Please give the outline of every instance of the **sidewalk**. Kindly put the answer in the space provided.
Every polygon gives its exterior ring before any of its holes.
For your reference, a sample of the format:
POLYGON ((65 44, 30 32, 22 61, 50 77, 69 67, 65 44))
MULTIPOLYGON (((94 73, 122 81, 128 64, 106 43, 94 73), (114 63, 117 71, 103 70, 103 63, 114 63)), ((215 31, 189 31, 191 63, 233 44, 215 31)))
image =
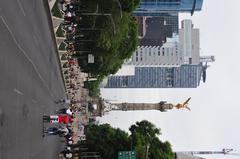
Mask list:
MULTIPOLYGON (((66 91, 66 95, 69 99, 74 101, 78 101, 86 99, 88 95, 88 91, 84 88, 84 81, 87 80, 87 74, 80 71, 80 67, 79 67, 78 63, 71 65, 68 64, 69 62, 67 57, 69 56, 67 51, 61 51, 57 48, 55 49, 59 50, 56 52, 58 53, 59 61, 62 73, 64 83, 66 91), (63 68, 64 63, 65 65, 66 63, 70 66, 63 68), (73 88, 69 85, 71 84, 75 86, 73 88), (62 57, 67 56, 64 58, 62 57), (72 75, 73 77, 70 76, 72 75)), ((85 109, 87 110, 83 110, 75 115, 76 117, 72 126, 74 134, 74 143, 77 143, 79 140, 79 136, 85 135, 84 134, 84 129, 82 129, 82 125, 87 125, 89 120, 88 121, 89 116, 87 108, 85 109)), ((53 33, 55 42, 56 42, 56 46, 58 46, 65 40, 65 37, 56 37, 56 32, 59 26, 63 21, 64 19, 56 17, 55 17, 51 15, 51 19, 52 27, 54 31, 53 33)), ((56 1, 57 0, 49 0, 49 8, 53 7, 56 1)), ((83 106, 82 103, 73 104, 77 107, 80 108, 83 106)))
MULTIPOLYGON (((63 72, 60 59, 59 55, 58 50, 56 39, 55 33, 54 31, 54 27, 53 27, 54 25, 52 20, 52 16, 49 1, 50 3, 50 0, 45 0, 43 1, 45 8, 47 14, 48 12, 47 16, 48 14, 48 24, 51 31, 51 35, 53 42, 55 46, 55 50, 54 52, 56 53, 59 65, 59 66, 61 73, 62 78, 65 89, 66 92, 66 87, 63 74, 62 72, 63 72)), ((51 4, 52 2, 54 5, 53 1, 57 2, 55 1, 57 0, 51 0, 51 4)))
POLYGON ((51 9, 52 9, 56 1, 57 0, 48 0, 48 1, 50 8, 51 9))

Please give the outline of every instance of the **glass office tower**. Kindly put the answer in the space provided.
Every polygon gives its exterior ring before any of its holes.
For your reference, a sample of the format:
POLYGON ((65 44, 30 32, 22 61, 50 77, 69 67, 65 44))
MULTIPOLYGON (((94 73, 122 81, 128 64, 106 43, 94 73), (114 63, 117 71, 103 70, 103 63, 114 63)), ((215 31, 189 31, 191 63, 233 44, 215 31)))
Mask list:
POLYGON ((109 76, 108 79, 107 84, 104 88, 195 88, 199 86, 201 79, 203 71, 203 66, 201 63, 198 65, 182 65, 179 67, 136 67, 135 70, 135 75, 123 76, 109 76))
POLYGON ((203 1, 204 0, 140 0, 140 4, 136 11, 134 11, 134 15, 137 16, 160 16, 168 14, 171 15, 175 15, 180 12, 188 12, 192 14, 195 12, 193 11, 200 11, 202 7, 203 1))

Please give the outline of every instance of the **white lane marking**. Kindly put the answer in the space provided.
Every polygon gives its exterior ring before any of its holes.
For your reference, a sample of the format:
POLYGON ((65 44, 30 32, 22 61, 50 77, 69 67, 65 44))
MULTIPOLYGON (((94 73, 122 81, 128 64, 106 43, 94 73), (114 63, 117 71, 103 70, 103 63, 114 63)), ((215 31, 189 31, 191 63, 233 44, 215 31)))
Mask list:
POLYGON ((19 6, 24 16, 26 16, 25 12, 21 3, 19 0, 17 0, 19 6))
POLYGON ((14 89, 13 91, 20 95, 24 95, 22 92, 15 88, 14 89))
POLYGON ((26 53, 25 51, 20 45, 17 41, 13 33, 8 25, 4 19, 3 16, 0 16, 1 19, 9 32, 12 38, 17 46, 21 51, 23 54, 32 65, 33 67, 40 79, 48 90, 52 98, 53 96, 53 95, 50 90, 46 84, 46 83, 41 75, 38 70, 36 66, 30 58, 26 53))

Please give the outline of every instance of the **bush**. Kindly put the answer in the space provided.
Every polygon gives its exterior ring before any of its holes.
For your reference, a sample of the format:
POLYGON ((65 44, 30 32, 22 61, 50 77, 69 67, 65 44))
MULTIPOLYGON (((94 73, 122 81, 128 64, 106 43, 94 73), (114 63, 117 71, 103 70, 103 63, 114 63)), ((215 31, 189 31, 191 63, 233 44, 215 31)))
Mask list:
POLYGON ((58 1, 56 1, 52 9, 52 11, 51 11, 53 16, 60 18, 62 18, 62 15, 60 10, 58 6, 58 1))
POLYGON ((63 68, 65 68, 69 67, 69 64, 67 62, 63 64, 63 68))
POLYGON ((59 37, 65 37, 64 34, 63 30, 62 29, 61 25, 60 25, 57 30, 56 32, 56 36, 59 37))
POLYGON ((66 44, 63 42, 62 42, 59 47, 59 50, 65 50, 66 44))

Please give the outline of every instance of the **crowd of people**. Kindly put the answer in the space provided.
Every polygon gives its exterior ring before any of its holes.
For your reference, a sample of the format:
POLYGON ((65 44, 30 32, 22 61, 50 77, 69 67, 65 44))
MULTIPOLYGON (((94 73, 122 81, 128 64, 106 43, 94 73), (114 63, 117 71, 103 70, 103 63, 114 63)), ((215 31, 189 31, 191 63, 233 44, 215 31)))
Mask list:
POLYGON ((76 16, 76 6, 74 0, 59 0, 63 7, 62 12, 64 16, 64 20, 61 26, 65 33, 66 39, 63 41, 66 45, 66 52, 61 55, 60 59, 68 62, 64 63, 67 69, 67 72, 65 68, 64 75, 66 87, 69 100, 61 99, 54 102, 57 104, 63 104, 65 107, 58 110, 54 113, 49 115, 43 115, 43 122, 48 123, 48 127, 44 129, 45 136, 49 136, 56 135, 64 139, 65 147, 60 153, 61 158, 68 159, 72 159, 75 152, 73 148, 74 144, 74 131, 73 126, 76 114, 82 110, 78 107, 76 107, 77 101, 76 97, 83 91, 84 82, 87 78, 87 74, 81 72, 78 64, 78 60, 74 56, 76 49, 78 45, 77 41, 84 36, 76 35, 77 27, 81 19, 81 18, 76 16))
POLYGON ((79 38, 81 38, 81 36, 76 36, 77 27, 80 22, 81 18, 80 16, 76 16, 76 8, 74 2, 75 1, 72 1, 62 5, 65 7, 63 7, 64 17, 63 28, 66 32, 66 38, 65 43, 67 43, 66 51, 67 50, 69 52, 74 53, 76 44, 76 40, 79 38))
POLYGON ((78 60, 75 55, 76 48, 79 44, 79 40, 85 36, 83 35, 77 34, 77 27, 81 20, 80 16, 76 16, 76 5, 74 1, 72 0, 65 0, 60 2, 64 3, 63 4, 63 8, 64 18, 63 25, 62 29, 65 31, 66 39, 63 41, 66 45, 66 52, 61 56, 61 60, 67 60, 66 64, 65 62, 64 64, 65 68, 68 68, 68 70, 64 72, 66 84, 67 92, 70 96, 71 101, 72 100, 76 100, 73 98, 78 94, 86 94, 87 90, 83 88, 84 86, 84 81, 86 81, 88 76, 88 74, 80 71, 80 68, 78 64, 78 60))
POLYGON ((63 138, 64 138, 65 145, 65 149, 60 152, 60 153, 64 158, 69 159, 73 157, 73 153, 72 146, 74 144, 73 137, 74 133, 72 128, 72 124, 74 120, 75 116, 75 112, 76 113, 79 111, 72 105, 74 104, 65 103, 62 101, 61 105, 63 103, 68 106, 67 107, 56 110, 56 113, 51 115, 43 115, 43 122, 45 123, 49 123, 50 125, 49 127, 44 130, 45 135, 49 136, 53 135, 57 135, 63 138))

